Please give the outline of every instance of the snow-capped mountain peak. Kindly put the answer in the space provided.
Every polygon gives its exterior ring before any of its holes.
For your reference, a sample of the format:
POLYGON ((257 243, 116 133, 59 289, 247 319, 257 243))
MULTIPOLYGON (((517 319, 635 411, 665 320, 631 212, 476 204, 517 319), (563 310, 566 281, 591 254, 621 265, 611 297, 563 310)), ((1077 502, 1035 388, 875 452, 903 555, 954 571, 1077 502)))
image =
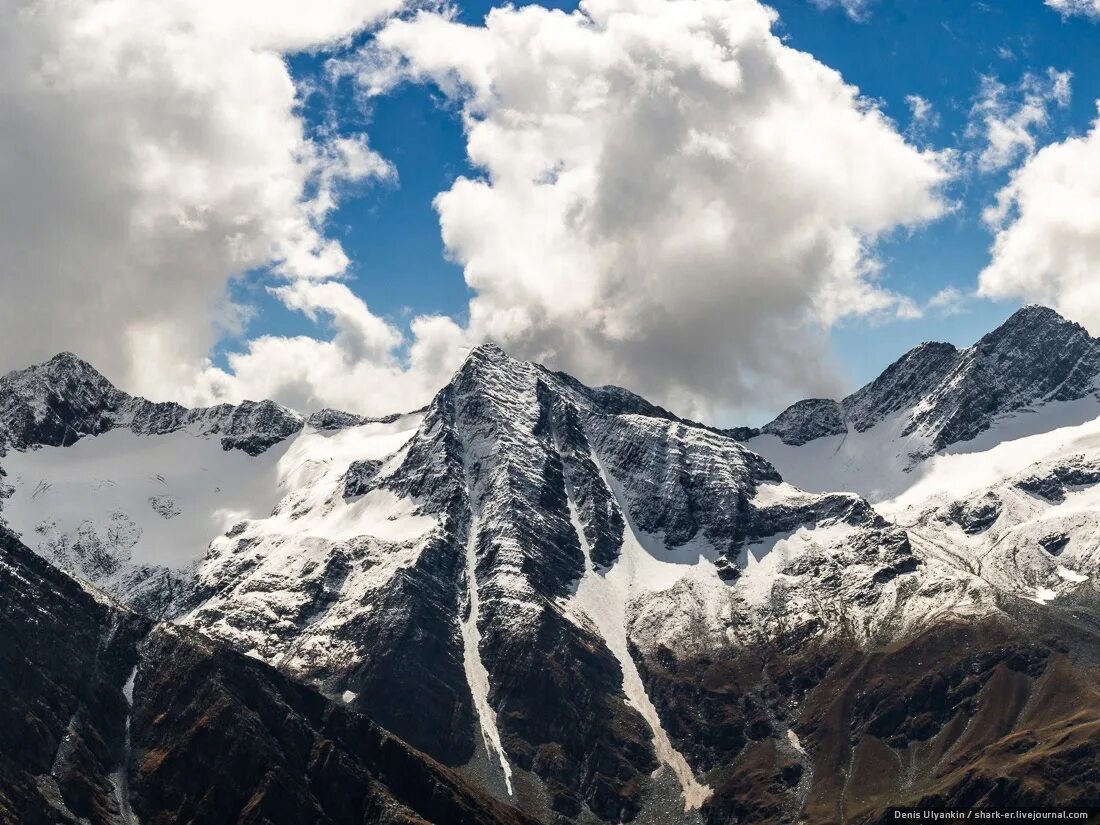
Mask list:
MULTIPOLYGON (((307 418, 267 401, 193 410, 131 398, 70 358, 18 380, 0 401, 21 410, 38 398, 77 438, 12 438, 1 462, 9 489, 0 514, 40 552, 136 607, 206 634, 315 686, 543 821, 725 821, 746 815, 748 797, 779 817, 848 792, 815 784, 815 768, 837 759, 861 766, 847 735, 888 737, 892 747, 942 734, 962 753, 972 753, 943 718, 906 706, 881 720, 872 707, 826 698, 847 695, 835 685, 813 694, 822 679, 866 680, 871 671, 850 662, 958 627, 999 627, 1023 608, 1052 611, 1090 585, 1094 560, 1084 544, 1057 538, 1080 520, 1093 467, 1090 457, 1049 463, 1042 444, 1010 461, 999 453, 984 477, 937 464, 970 456, 934 454, 914 472, 912 462, 935 448, 936 439, 1022 402, 1079 391, 1093 342, 1044 313, 1029 311, 971 348, 924 344, 845 401, 809 400, 793 407, 746 444, 724 431, 686 420, 622 388, 587 386, 571 376, 510 357, 493 343, 476 347, 423 411, 377 420, 326 409, 307 418), (1018 551, 1022 570, 987 552, 991 537, 1011 548, 1014 525, 1058 517, 1058 530, 1027 529, 1019 535, 1051 535, 1041 556, 1018 551), (863 481, 907 484, 873 500, 801 477, 809 469, 829 473, 843 459, 863 481), (1079 353, 1055 387, 1033 370, 1023 339, 1079 353), (982 406, 994 364, 1006 392, 982 406), (751 769, 763 777, 746 798, 738 772, 751 769), (826 704, 843 724, 814 717, 826 704), (878 481, 868 455, 890 467, 878 481)), ((1005 655, 997 650, 977 664, 953 659, 944 668, 974 674, 978 691, 1005 655)))

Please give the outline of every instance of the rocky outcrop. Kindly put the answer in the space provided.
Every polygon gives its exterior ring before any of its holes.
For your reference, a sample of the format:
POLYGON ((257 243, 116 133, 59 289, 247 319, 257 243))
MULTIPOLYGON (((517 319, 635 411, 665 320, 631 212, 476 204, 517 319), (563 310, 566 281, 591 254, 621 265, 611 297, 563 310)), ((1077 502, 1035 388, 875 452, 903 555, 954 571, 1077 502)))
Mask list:
POLYGON ((1075 456, 1054 465, 1048 465, 1026 474, 1015 481, 1015 487, 1052 503, 1061 503, 1066 499, 1067 491, 1094 486, 1100 482, 1100 461, 1089 460, 1082 456, 1075 456))
POLYGON ((831 399, 808 399, 797 402, 786 409, 773 421, 761 428, 760 432, 777 436, 786 444, 797 446, 822 437, 847 433, 847 428, 841 404, 831 399))

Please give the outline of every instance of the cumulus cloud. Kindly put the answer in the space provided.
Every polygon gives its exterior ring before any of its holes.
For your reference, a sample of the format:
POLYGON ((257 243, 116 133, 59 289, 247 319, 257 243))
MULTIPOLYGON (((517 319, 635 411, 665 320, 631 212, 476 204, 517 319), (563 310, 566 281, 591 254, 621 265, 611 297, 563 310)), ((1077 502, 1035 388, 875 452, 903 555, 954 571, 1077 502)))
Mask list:
POLYGON ((238 328, 248 310, 231 306, 225 295, 228 280, 251 269, 270 266, 287 279, 332 277, 342 272, 348 261, 339 244, 325 235, 324 223, 344 182, 392 176, 393 171, 358 135, 311 139, 299 114, 299 97, 282 55, 339 42, 397 9, 397 0, 323 0, 305 5, 287 0, 187 0, 155 4, 142 0, 0 0, 5 23, 0 29, 0 145, 0 279, 4 290, 0 313, 5 342, 0 368, 18 367, 66 348, 82 353, 126 386, 160 397, 177 395, 222 331, 238 328))
POLYGON ((302 408, 335 405, 362 412, 387 412, 424 403, 470 345, 492 338, 522 357, 540 358, 592 380, 621 382, 689 413, 764 403, 758 393, 825 392, 836 388, 823 348, 829 326, 849 317, 916 318, 921 308, 882 286, 873 247, 880 236, 933 221, 947 209, 940 190, 951 174, 950 156, 910 146, 891 121, 832 70, 772 35, 775 13, 755 0, 592 0, 570 15, 537 6, 495 9, 482 26, 462 26, 444 12, 425 11, 388 23, 351 66, 369 94, 383 94, 401 82, 434 83, 462 114, 475 178, 461 178, 434 200, 448 253, 461 263, 473 295, 464 324, 442 317, 417 317, 406 332, 375 314, 341 277, 349 261, 324 228, 346 182, 394 178, 395 170, 358 135, 308 131, 284 56, 296 50, 328 48, 395 12, 400 0, 294 2, 187 0, 167 5, 128 0, 45 0, 10 8, 0 36, 0 103, 8 114, 0 128, 0 184, 6 193, 0 233, 6 366, 19 366, 65 347, 82 353, 131 390, 198 403, 268 396, 302 408), (316 335, 254 337, 217 367, 204 358, 221 334, 241 331, 251 312, 227 299, 227 282, 257 267, 274 272, 272 296, 317 324, 316 335))
POLYGON ((1081 15, 1096 18, 1100 18, 1100 0, 1046 0, 1046 5, 1056 10, 1065 17, 1076 15, 1081 15))
POLYGON ((1088 327, 1093 334, 1100 333, 1100 205, 1100 117, 1086 134, 1044 147, 1014 171, 1008 184, 997 195, 995 205, 986 212, 986 220, 996 232, 991 261, 980 275, 979 292, 985 297, 1022 299, 1047 304, 1088 327))
POLYGON ((979 138, 983 145, 977 155, 977 166, 980 172, 991 172, 1003 169, 1032 154, 1037 146, 1035 134, 1049 123, 1049 110, 1052 106, 1065 107, 1070 103, 1072 73, 1058 71, 1051 67, 1043 74, 1026 73, 1017 85, 1010 88, 992 76, 983 77, 979 94, 971 110, 968 131, 969 136, 979 138))
POLYGON ((910 146, 878 108, 811 55, 787 47, 771 31, 776 14, 753 0, 588 0, 573 14, 532 6, 495 8, 482 26, 465 26, 443 13, 426 12, 386 24, 354 68, 365 89, 375 96, 407 81, 433 83, 462 110, 470 159, 483 175, 459 179, 435 201, 447 250, 463 267, 472 297, 466 339, 492 338, 518 355, 543 359, 588 379, 623 383, 689 413, 760 402, 759 391, 827 392, 836 389, 821 344, 829 325, 856 316, 912 316, 915 306, 881 286, 873 245, 883 234, 932 221, 947 209, 940 190, 951 174, 950 157, 910 146))
POLYGON ((342 282, 311 283, 299 281, 273 290, 285 304, 332 328, 329 339, 307 336, 261 336, 248 342, 246 350, 229 355, 228 371, 209 364, 189 388, 186 400, 197 404, 219 399, 274 398, 296 409, 313 410, 328 406, 365 413, 381 414, 410 409, 424 403, 446 381, 469 347, 466 331, 446 317, 416 317, 411 324, 412 341, 408 342, 397 328, 377 316, 342 282), (405 359, 396 356, 406 343, 410 344, 405 359))

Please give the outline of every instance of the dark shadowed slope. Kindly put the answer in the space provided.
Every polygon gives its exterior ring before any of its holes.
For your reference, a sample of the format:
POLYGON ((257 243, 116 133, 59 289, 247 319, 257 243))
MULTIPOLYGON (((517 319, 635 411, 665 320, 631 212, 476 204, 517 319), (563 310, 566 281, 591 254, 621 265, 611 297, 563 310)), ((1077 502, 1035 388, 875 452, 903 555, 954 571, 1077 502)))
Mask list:
POLYGON ((150 623, 57 571, 3 530, 0 543, 0 822, 17 823, 279 823, 525 823, 526 817, 474 790, 462 779, 358 715, 334 705, 309 688, 295 684, 263 664, 234 653, 192 631, 150 623))

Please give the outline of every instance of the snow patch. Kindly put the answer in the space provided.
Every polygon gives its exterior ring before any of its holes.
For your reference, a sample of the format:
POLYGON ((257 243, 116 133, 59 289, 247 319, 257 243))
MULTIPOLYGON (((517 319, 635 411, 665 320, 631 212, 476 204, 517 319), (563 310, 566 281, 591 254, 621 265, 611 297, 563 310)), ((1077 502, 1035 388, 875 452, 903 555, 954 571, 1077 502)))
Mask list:
POLYGON ((276 484, 275 465, 285 446, 279 444, 256 458, 236 450, 224 451, 217 438, 201 437, 183 430, 165 435, 137 435, 121 427, 96 437, 86 437, 67 447, 43 447, 26 451, 10 450, 2 462, 15 493, 3 503, 3 517, 31 548, 42 551, 48 538, 36 533, 35 527, 48 523, 57 535, 75 536, 89 529, 108 547, 112 547, 113 529, 122 513, 134 524, 137 539, 129 549, 129 564, 182 569, 201 558, 211 540, 242 519, 265 515, 281 496, 276 484), (184 518, 172 518, 182 511, 184 518))
POLYGON ((787 535, 777 535, 743 549, 738 560, 742 573, 735 584, 735 590, 749 606, 757 608, 767 606, 771 601, 773 586, 782 579, 795 580, 780 572, 799 556, 814 546, 826 546, 844 539, 857 532, 857 528, 843 522, 814 528, 802 527, 787 535))
POLYGON ((133 699, 133 691, 139 664, 135 664, 127 680, 122 687, 122 692, 127 705, 125 725, 124 743, 122 761, 118 771, 111 775, 112 783, 115 789, 119 812, 119 819, 120 825, 141 825, 132 810, 129 795, 129 781, 128 772, 132 746, 131 741, 131 722, 133 699))
POLYGON ((1067 568, 1061 565, 1058 565, 1055 572, 1059 576, 1067 581, 1074 583, 1079 583, 1087 581, 1089 577, 1078 572, 1067 568))
POLYGON ((465 553, 466 569, 467 612, 461 626, 461 632, 464 644, 464 666, 468 683, 472 693, 485 744, 490 756, 495 752, 499 760, 508 794, 512 797, 511 768, 502 746, 495 711, 488 702, 489 676, 480 654, 480 633, 477 623, 479 609, 478 586, 476 570, 478 530, 476 520, 471 518, 465 553))
POLYGON ((1041 604, 1047 604, 1054 600, 1057 596, 1057 594, 1054 590, 1040 586, 1035 587, 1035 595, 1031 600, 1041 604))
POLYGON ((792 747, 801 754, 805 755, 806 752, 797 735, 792 729, 788 728, 787 733, 787 738, 792 747))
MULTIPOLYGON (((690 573, 709 564, 711 576, 717 581, 712 564, 704 560, 694 566, 663 561, 650 554, 636 533, 620 487, 604 470, 595 454, 593 459, 622 509, 626 523, 620 556, 608 570, 594 570, 591 554, 571 491, 567 495, 570 516, 584 555, 585 572, 571 601, 594 625, 619 663, 623 674, 623 689, 629 701, 645 720, 652 731, 654 749, 659 760, 670 768, 681 786, 684 798, 685 811, 697 809, 711 796, 712 790, 698 781, 682 754, 676 750, 663 727, 656 709, 647 694, 636 664, 630 654, 627 637, 626 612, 630 600, 644 593, 668 588, 690 573)), ((655 548, 654 537, 646 537, 649 548, 655 548)), ((665 555, 683 554, 664 548, 665 555)))

